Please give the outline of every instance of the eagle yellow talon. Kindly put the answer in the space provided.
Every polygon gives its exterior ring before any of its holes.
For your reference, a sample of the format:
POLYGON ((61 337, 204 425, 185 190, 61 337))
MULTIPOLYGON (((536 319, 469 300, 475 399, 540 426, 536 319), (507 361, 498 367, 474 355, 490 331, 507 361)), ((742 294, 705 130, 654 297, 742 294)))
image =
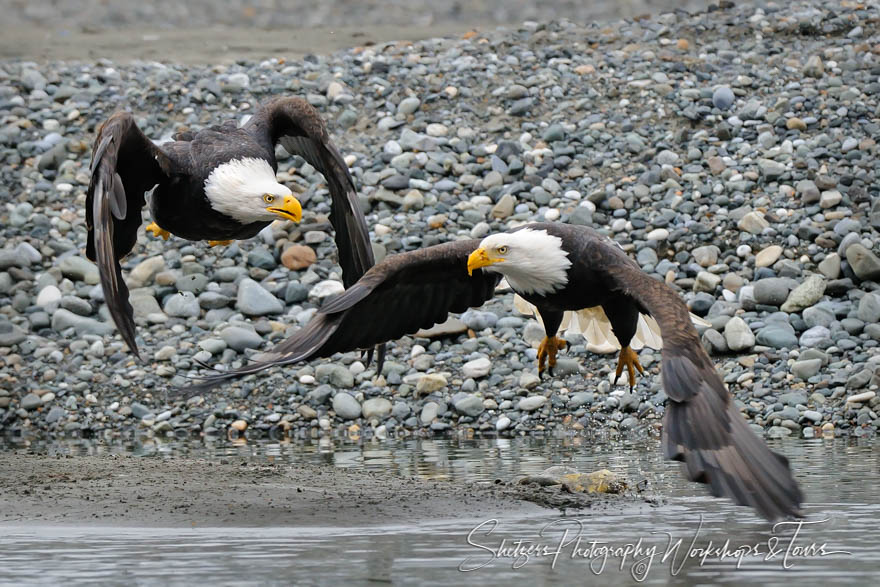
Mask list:
POLYGON ((234 242, 233 240, 210 240, 208 241, 207 241, 209 246, 211 247, 218 246, 223 246, 228 245, 234 242))
POLYGON ((557 351, 564 349, 567 344, 565 340, 556 336, 550 337, 544 337, 538 348, 538 369, 539 377, 542 376, 545 369, 545 365, 550 376, 553 376, 553 369, 556 365, 557 361, 557 351))
POLYGON ((635 370, 637 369, 641 375, 644 375, 644 368, 640 365, 637 353, 628 346, 626 346, 621 349, 615 374, 614 384, 617 384, 624 367, 627 369, 628 379, 631 392, 635 384, 635 370))
POLYGON ((160 237, 164 240, 168 240, 171 235, 169 231, 163 229, 154 222, 145 227, 147 232, 152 232, 154 237, 160 237))

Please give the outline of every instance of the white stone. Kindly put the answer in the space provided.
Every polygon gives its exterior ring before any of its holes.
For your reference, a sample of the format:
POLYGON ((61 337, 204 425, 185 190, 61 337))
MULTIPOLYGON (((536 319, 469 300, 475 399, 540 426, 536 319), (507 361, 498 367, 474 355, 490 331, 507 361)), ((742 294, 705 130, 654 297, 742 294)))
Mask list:
POLYGON ((491 361, 487 358, 481 358, 469 361, 462 366, 462 373, 465 377, 478 378, 488 375, 491 369, 491 361))
POLYGON ((546 403, 547 399, 545 396, 539 395, 534 395, 521 399, 517 406, 520 411, 530 412, 538 409, 546 403))
POLYGON ((765 248, 758 253, 755 258, 755 267, 768 267, 774 264, 779 259, 784 249, 778 245, 772 245, 765 248))
POLYGON ((36 305, 44 308, 51 304, 60 302, 62 294, 58 287, 54 285, 48 285, 41 290, 38 295, 36 301, 36 305))
POLYGON ((849 403, 860 403, 868 401, 872 399, 876 396, 876 391, 867 391, 862 393, 861 393, 850 396, 845 400, 849 403))

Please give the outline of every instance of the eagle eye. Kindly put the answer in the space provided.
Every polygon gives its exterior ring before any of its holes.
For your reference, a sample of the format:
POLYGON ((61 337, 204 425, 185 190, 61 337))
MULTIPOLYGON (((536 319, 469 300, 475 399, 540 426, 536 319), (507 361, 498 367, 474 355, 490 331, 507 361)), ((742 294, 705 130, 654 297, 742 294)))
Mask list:
POLYGON ((264 201, 268 204, 270 204, 275 200, 275 196, 271 194, 265 194, 263 197, 264 201))
POLYGON ((509 247, 505 245, 506 246, 503 246, 497 247, 497 253, 503 255, 508 253, 509 249, 509 247))

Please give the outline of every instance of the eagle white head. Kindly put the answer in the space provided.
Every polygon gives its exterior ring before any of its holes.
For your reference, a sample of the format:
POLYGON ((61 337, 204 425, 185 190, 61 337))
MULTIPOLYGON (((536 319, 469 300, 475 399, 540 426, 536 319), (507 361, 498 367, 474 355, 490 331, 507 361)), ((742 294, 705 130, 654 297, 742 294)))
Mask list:
POLYGON ((546 230, 536 230, 525 228, 517 231, 494 234, 482 240, 478 248, 469 256, 467 268, 470 275, 477 268, 500 273, 505 277, 512 288, 519 293, 544 295, 564 287, 568 282, 568 269, 572 264, 560 238, 549 234, 546 230))
POLYGON ((271 166, 266 160, 255 158, 241 158, 219 165, 213 169, 205 182, 205 193, 212 207, 219 212, 243 224, 262 221, 267 222, 280 218, 300 222, 302 215, 302 207, 289 188, 279 183, 271 166))

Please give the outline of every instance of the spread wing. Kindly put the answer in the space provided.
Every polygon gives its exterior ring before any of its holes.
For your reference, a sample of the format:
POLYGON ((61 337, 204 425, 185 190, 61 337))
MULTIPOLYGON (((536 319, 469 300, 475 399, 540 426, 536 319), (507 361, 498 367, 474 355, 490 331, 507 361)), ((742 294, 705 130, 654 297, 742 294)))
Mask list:
POLYGON ((627 295, 659 323, 663 343, 661 368, 664 389, 669 398, 663 429, 663 447, 666 458, 682 461, 684 471, 690 480, 708 484, 712 495, 730 497, 738 504, 751 506, 768 519, 797 515, 803 498, 785 457, 771 451, 751 429, 736 407, 700 341, 685 304, 669 286, 648 276, 620 250, 603 241, 597 240, 587 250, 586 260, 605 277, 611 290, 627 295))
POLYGON ((139 357, 135 340, 135 328, 132 308, 128 300, 128 290, 122 276, 119 260, 133 248, 142 219, 141 210, 145 203, 145 193, 157 185, 166 182, 172 170, 172 163, 162 151, 141 133, 129 113, 120 112, 111 116, 100 128, 93 150, 90 170, 91 174, 86 203, 87 237, 86 256, 97 264, 106 303, 113 319, 129 349, 139 357))
POLYGON ((300 330, 262 355, 260 361, 234 370, 209 376, 193 387, 194 391, 207 389, 225 380, 260 371, 272 366, 288 364, 343 352, 366 348, 411 334, 445 320, 449 312, 464 312, 467 308, 481 305, 492 297, 500 276, 496 273, 474 272, 472 277, 467 274, 467 256, 478 247, 478 239, 447 243, 396 255, 390 256, 368 271, 357 283, 330 301, 300 330))
POLYGON ((263 142, 273 146, 279 143, 290 153, 299 155, 324 175, 329 187, 332 205, 330 219, 334 228, 339 261, 343 271, 343 283, 348 287, 355 283, 375 263, 364 215, 360 207, 353 180, 343 159, 331 142, 322 118, 316 109, 300 98, 286 97, 272 100, 262 105, 243 128, 261 138, 263 142))

